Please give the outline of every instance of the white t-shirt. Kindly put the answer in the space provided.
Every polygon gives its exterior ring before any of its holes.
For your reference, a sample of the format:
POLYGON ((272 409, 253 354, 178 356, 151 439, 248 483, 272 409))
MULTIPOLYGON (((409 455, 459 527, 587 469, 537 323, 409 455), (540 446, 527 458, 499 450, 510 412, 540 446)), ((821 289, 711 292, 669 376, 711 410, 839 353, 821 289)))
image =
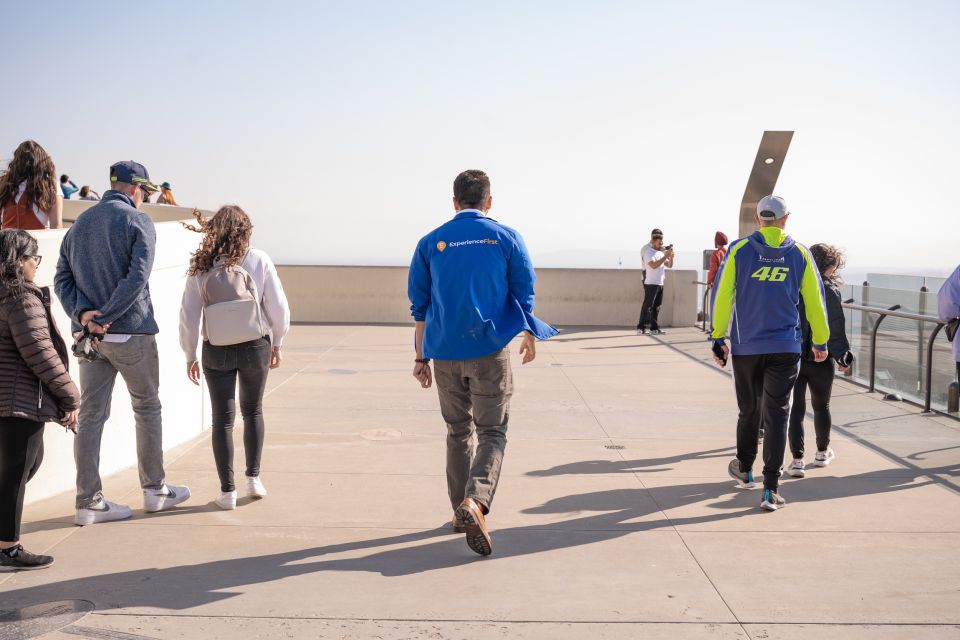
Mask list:
POLYGON ((659 268, 652 268, 648 263, 657 261, 664 257, 664 252, 655 249, 648 244, 643 251, 643 262, 646 273, 644 284, 653 285, 664 285, 666 264, 662 263, 659 268))

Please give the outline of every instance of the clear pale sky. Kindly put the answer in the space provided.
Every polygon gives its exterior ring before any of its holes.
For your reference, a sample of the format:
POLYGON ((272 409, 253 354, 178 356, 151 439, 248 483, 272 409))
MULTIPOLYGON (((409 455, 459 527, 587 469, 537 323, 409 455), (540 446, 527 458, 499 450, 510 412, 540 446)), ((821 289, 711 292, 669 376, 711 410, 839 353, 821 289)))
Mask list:
POLYGON ((20 1, 5 8, 0 48, 6 69, 0 107, 0 157, 5 165, 19 141, 33 137, 51 153, 59 171, 103 191, 109 165, 120 158, 142 161, 156 181, 170 180, 180 203, 211 208, 233 201, 247 210, 256 224, 255 243, 281 263, 406 264, 419 237, 451 216, 451 180, 464 168, 482 168, 492 176, 495 218, 522 231, 536 263, 546 266, 639 266, 638 251, 655 225, 683 252, 708 248, 718 228, 735 237, 740 200, 763 129, 796 130, 777 188, 794 212, 788 229, 801 243, 832 242, 848 249, 848 270, 883 267, 898 272, 948 272, 960 259, 956 186, 960 165, 960 2, 553 2, 171 2, 116 5, 20 1))

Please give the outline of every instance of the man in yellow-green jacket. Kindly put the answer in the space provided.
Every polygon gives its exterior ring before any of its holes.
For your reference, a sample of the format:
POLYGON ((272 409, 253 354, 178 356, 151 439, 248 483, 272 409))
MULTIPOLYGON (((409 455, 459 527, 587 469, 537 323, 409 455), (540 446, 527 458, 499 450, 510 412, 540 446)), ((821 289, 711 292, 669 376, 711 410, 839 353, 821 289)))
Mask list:
POLYGON ((814 359, 818 362, 826 360, 829 331, 820 274, 808 250, 783 232, 790 213, 782 197, 769 195, 759 201, 756 219, 761 229, 732 243, 721 267, 713 293, 714 330, 712 334, 714 359, 721 366, 725 366, 728 355, 732 353, 733 369, 739 413, 737 428, 737 457, 729 463, 728 472, 742 488, 754 488, 753 464, 757 456, 759 428, 762 420, 765 429, 763 452, 763 494, 760 507, 773 512, 786 504, 777 489, 785 452, 791 392, 798 375, 802 337, 800 329, 798 305, 802 296, 806 316, 811 327, 814 359), (728 336, 732 345, 725 344, 728 336))

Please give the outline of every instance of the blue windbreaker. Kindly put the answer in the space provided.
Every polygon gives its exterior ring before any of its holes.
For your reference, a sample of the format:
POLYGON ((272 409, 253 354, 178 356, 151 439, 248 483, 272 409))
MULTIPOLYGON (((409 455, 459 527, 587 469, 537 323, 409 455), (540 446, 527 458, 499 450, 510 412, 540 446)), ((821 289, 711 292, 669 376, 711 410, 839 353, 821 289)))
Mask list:
POLYGON ((460 360, 481 357, 501 350, 520 332, 529 331, 540 340, 558 334, 556 329, 533 316, 535 271, 520 233, 485 216, 480 211, 468 209, 460 212, 450 221, 423 237, 418 244, 409 269, 408 288, 412 317, 418 321, 425 321, 423 357, 444 360, 460 360))

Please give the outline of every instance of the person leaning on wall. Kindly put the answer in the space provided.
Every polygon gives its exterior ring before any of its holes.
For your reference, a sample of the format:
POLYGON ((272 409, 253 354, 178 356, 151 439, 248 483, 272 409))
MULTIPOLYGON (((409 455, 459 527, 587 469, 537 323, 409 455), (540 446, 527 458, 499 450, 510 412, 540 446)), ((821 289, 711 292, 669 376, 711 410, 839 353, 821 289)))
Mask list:
POLYGON ((0 228, 24 229, 29 231, 62 227, 63 196, 56 180, 55 168, 52 160, 43 147, 34 141, 28 139, 18 146, 6 170, 0 176, 0 228))
POLYGON ((45 422, 57 422, 76 433, 80 393, 67 372, 68 360, 66 346, 50 313, 50 294, 47 288, 39 288, 35 283, 36 272, 41 262, 36 239, 24 230, 6 229, 0 232, 0 570, 23 570, 44 568, 53 563, 53 557, 31 553, 22 547, 19 538, 26 483, 37 473, 43 457, 43 437, 45 422))

